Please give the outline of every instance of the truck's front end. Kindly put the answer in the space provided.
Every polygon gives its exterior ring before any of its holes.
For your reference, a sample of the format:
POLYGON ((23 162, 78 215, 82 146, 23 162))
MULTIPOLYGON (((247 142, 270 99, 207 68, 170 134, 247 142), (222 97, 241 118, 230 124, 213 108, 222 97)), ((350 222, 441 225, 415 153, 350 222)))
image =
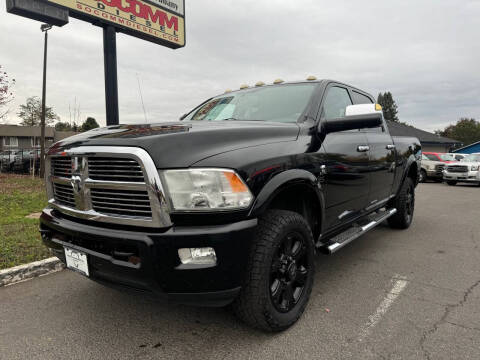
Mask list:
POLYGON ((166 296, 180 302, 210 305, 224 305, 233 300, 240 288, 242 272, 246 265, 249 240, 257 223, 257 219, 247 219, 217 225, 203 226, 199 225, 173 226, 172 215, 184 211, 202 211, 208 205, 213 212, 248 208, 253 200, 253 196, 243 181, 234 171, 225 169, 202 169, 160 172, 148 152, 139 147, 125 146, 75 146, 74 142, 70 146, 53 148, 48 155, 46 163, 47 192, 49 205, 41 215, 41 230, 43 241, 70 268, 96 281, 109 285, 166 296))

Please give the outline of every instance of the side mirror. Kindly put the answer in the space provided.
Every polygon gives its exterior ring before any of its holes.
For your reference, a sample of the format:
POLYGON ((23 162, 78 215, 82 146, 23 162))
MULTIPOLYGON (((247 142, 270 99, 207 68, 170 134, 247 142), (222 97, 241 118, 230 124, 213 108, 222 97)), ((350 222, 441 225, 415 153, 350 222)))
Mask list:
POLYGON ((362 104, 360 105, 351 105, 346 108, 346 116, 341 118, 332 119, 328 120, 324 123, 323 130, 327 133, 339 132, 349 130, 368 128, 373 128, 381 126, 383 123, 383 114, 380 106, 376 104, 362 104))

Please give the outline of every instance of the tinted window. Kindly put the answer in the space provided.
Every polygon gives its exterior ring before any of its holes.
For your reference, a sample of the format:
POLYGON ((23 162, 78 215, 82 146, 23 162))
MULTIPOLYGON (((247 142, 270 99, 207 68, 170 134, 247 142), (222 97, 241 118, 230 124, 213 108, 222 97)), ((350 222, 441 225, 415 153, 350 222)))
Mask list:
POLYGON ((353 104, 347 91, 345 88, 335 87, 331 87, 328 91, 324 103, 323 107, 322 118, 327 119, 331 119, 344 117, 346 112, 346 107, 353 104))
POLYGON ((353 96, 353 100, 355 104, 369 104, 373 103, 370 98, 366 96, 355 91, 352 91, 353 96))

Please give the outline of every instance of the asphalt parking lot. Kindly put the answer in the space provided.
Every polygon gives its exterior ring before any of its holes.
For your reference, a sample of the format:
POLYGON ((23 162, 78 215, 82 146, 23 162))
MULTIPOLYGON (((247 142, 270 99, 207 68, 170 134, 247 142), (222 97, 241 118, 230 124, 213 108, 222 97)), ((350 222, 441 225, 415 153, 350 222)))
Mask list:
POLYGON ((26 282, 0 289, 0 359, 7 359, 315 359, 480 359, 480 188, 466 185, 452 187, 441 184, 428 183, 418 186, 414 225, 407 231, 392 230, 383 225, 351 244, 334 256, 318 256, 315 284, 309 306, 298 324, 284 333, 272 335, 250 330, 224 309, 195 308, 171 304, 122 293, 103 287, 69 271, 64 271, 26 282))

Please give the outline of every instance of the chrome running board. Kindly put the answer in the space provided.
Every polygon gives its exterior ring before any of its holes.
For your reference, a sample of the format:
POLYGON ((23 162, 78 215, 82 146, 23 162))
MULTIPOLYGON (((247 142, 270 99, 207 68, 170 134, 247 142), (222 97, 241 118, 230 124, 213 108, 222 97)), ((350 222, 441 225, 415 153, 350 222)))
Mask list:
POLYGON ((385 220, 394 215, 398 210, 394 208, 381 211, 369 216, 364 220, 367 222, 363 225, 355 224, 343 232, 337 235, 332 238, 325 244, 320 247, 325 250, 327 254, 332 254, 336 252, 345 246, 359 237, 377 226, 385 220))

